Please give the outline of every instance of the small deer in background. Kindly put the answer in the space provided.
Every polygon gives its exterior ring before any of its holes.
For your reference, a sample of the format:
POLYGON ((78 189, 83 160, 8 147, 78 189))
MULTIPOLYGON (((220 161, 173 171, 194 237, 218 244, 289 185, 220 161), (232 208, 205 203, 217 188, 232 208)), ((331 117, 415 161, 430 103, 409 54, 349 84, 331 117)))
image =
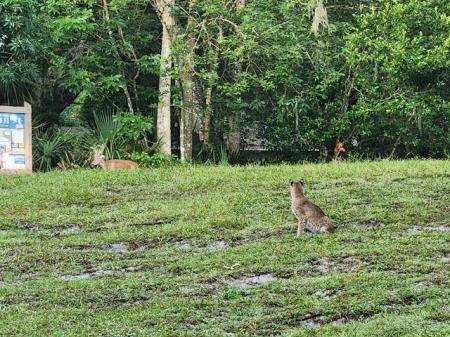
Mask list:
POLYGON ((341 152, 345 152, 346 150, 343 143, 338 140, 340 139, 337 139, 335 145, 334 149, 334 153, 333 160, 336 161, 340 159, 339 157, 341 152))
POLYGON ((99 166, 106 170, 123 169, 137 169, 139 165, 135 162, 130 160, 118 160, 120 159, 105 160, 105 156, 103 154, 104 146, 93 149, 93 159, 90 166, 99 166))

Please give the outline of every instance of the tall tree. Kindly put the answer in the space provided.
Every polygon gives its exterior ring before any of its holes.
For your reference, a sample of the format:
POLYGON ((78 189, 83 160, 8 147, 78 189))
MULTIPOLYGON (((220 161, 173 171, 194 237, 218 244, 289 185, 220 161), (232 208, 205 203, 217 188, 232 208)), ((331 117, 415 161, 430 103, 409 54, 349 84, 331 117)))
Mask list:
MULTIPOLYGON (((227 138, 227 147, 230 152, 235 154, 240 151, 241 139, 241 125, 240 116, 243 111, 233 109, 228 118, 229 126, 227 138)), ((234 66, 234 76, 238 82, 242 69, 242 62, 237 62, 234 66)), ((237 11, 242 11, 246 4, 246 0, 236 0, 235 5, 237 11)))
POLYGON ((197 0, 189 0, 188 7, 188 13, 186 31, 186 47, 182 58, 181 72, 182 96, 183 102, 181 110, 180 125, 180 156, 182 160, 192 160, 193 136, 193 124, 197 109, 196 95, 195 90, 195 81, 194 77, 195 69, 194 59, 195 55, 195 43, 193 10, 197 0))
POLYGON ((172 68, 172 58, 171 47, 176 35, 175 17, 172 13, 172 10, 175 5, 175 0, 152 0, 152 4, 160 19, 162 26, 161 53, 160 66, 159 93, 159 97, 157 113, 157 137, 161 144, 161 153, 167 155, 171 155, 171 86, 172 78, 170 73, 172 68))

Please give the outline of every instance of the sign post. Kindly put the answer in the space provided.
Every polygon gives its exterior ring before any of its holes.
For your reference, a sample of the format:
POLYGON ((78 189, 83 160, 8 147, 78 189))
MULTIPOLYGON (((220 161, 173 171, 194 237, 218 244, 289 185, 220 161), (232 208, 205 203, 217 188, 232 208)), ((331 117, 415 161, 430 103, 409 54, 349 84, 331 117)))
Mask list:
POLYGON ((25 172, 32 173, 32 123, 31 119, 32 113, 32 108, 30 104, 25 102, 23 107, 11 106, 0 106, 0 173, 9 172, 25 172))

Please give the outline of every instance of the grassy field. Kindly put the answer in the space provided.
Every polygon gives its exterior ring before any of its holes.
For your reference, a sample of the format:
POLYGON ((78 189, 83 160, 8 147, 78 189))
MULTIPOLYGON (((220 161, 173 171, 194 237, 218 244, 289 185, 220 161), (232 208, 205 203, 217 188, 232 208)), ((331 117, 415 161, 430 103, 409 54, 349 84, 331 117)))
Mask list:
POLYGON ((116 172, 93 170, 57 172, 27 176, 0 176, 0 336, 334 336, 450 336, 450 161, 411 161, 248 167, 188 167, 116 172), (323 235, 306 234, 299 239, 295 239, 296 225, 290 210, 288 179, 305 179, 307 197, 321 206, 338 227, 334 234, 323 235))

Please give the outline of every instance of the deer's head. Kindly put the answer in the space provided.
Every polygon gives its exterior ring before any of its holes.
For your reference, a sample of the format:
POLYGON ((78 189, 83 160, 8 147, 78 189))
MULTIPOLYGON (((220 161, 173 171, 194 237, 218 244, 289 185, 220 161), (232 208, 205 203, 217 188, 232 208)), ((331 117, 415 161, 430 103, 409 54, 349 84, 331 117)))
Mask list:
POLYGON ((93 158, 91 162, 91 166, 95 166, 100 165, 104 162, 105 158, 104 154, 103 156, 104 146, 101 146, 93 148, 93 158))

